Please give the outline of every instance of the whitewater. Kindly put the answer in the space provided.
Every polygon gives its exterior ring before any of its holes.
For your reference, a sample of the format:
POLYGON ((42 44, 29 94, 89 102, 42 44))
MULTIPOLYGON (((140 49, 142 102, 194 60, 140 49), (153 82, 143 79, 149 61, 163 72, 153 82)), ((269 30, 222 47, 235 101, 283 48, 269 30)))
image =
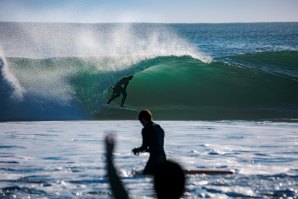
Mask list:
POLYGON ((155 198, 150 177, 135 175, 135 171, 142 170, 148 158, 147 154, 136 157, 131 153, 131 149, 141 144, 141 125, 136 119, 139 110, 147 108, 152 111, 154 120, 164 128, 166 134, 165 147, 167 157, 178 162, 186 169, 230 169, 234 171, 234 175, 220 175, 216 176, 200 175, 187 176, 187 186, 184 198, 298 198, 297 170, 298 114, 298 23, 185 24, 76 24, 54 23, 18 23, 0 22, 0 198, 112 198, 105 172, 103 139, 108 132, 116 135, 117 144, 115 154, 115 162, 126 187, 133 198, 155 198), (114 100, 116 105, 110 106, 105 105, 112 92, 111 88, 121 77, 134 75, 127 89, 126 109, 118 107, 121 99, 114 100))

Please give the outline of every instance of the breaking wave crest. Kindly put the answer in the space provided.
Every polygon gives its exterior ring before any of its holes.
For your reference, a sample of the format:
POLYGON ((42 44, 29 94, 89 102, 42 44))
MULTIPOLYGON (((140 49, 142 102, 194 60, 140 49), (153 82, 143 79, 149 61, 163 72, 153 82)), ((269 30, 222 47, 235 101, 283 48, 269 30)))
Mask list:
MULTIPOLYGON (((35 113, 29 119, 68 119, 105 118, 105 111, 102 107, 111 93, 110 88, 123 76, 134 74, 134 78, 129 85, 126 104, 139 109, 144 108, 149 108, 160 115, 160 118, 177 119, 236 119, 247 118, 251 119, 266 118, 288 118, 297 117, 298 99, 297 89, 298 89, 296 61, 293 57, 297 57, 297 51, 282 51, 278 52, 267 52, 251 54, 243 54, 220 58, 211 62, 205 62, 190 55, 184 56, 157 56, 131 63, 123 67, 114 67, 120 57, 74 57, 35 59, 29 58, 7 58, 7 63, 22 89, 26 90, 23 102, 15 102, 14 112, 9 119, 7 115, 1 115, 2 120, 17 118, 22 119, 28 119, 23 113, 24 106, 28 107, 28 102, 35 113), (280 61, 275 61, 275 57, 279 57, 280 61), (254 56, 258 59, 250 59, 254 56)), ((110 117, 115 118, 119 117, 119 110, 108 110, 116 113, 110 117)))

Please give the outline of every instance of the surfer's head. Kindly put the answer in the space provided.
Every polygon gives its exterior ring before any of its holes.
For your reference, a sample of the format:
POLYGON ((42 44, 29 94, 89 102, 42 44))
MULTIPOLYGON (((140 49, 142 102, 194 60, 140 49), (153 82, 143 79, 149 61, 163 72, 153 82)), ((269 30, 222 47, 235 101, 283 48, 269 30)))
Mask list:
POLYGON ((139 121, 144 125, 144 123, 148 124, 147 123, 152 121, 152 115, 150 111, 146 109, 141 111, 140 110, 138 117, 139 121))
POLYGON ((154 175, 154 186, 158 199, 165 199, 169 198, 174 199, 178 199, 184 194, 185 188, 185 182, 186 180, 184 171, 178 163, 171 161, 168 160, 163 163, 160 164, 156 169, 153 175, 154 175))

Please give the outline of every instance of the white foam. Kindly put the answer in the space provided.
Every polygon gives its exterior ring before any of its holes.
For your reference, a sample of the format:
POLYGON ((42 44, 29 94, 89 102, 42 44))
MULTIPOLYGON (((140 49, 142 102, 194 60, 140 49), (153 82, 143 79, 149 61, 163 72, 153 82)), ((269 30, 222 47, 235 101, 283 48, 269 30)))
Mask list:
POLYGON ((24 88, 22 88, 18 80, 10 70, 5 58, 0 49, 0 62, 2 62, 4 63, 0 63, 1 66, 2 64, 1 71, 1 72, 3 76, 8 83, 13 89, 12 93, 10 97, 15 100, 18 101, 22 101, 23 99, 23 95, 25 91, 24 88))
POLYGON ((73 90, 71 86, 67 81, 67 76, 73 71, 68 69, 68 67, 64 68, 63 67, 59 67, 52 69, 43 67, 37 64, 38 65, 32 65, 28 68, 19 73, 18 78, 25 84, 28 95, 32 95, 42 99, 53 100, 59 103, 66 103, 72 99, 73 90))

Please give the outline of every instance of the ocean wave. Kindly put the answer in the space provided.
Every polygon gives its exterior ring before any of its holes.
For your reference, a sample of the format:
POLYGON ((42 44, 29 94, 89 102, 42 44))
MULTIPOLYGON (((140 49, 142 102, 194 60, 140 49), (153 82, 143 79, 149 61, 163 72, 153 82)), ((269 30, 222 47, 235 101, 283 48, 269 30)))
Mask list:
POLYGON ((298 51, 293 51, 286 50, 282 51, 271 51, 259 52, 240 54, 235 55, 226 57, 218 59, 230 64, 252 69, 261 70, 267 73, 287 77, 291 79, 298 80, 298 70, 297 63, 298 51))
POLYGON ((132 114, 127 111, 112 109, 106 110, 102 107, 111 93, 110 87, 114 85, 121 77, 134 74, 134 78, 128 86, 128 96, 126 104, 137 109, 148 108, 159 113, 161 119, 236 119, 247 118, 252 119, 263 118, 297 118, 298 114, 297 73, 296 63, 297 51, 280 51, 278 52, 266 52, 250 54, 242 54, 220 58, 211 62, 205 62, 190 55, 184 56, 158 56, 140 61, 124 67, 119 66, 116 70, 112 63, 116 63, 119 57, 73 57, 38 59, 18 58, 7 58, 7 62, 12 73, 17 79, 21 87, 25 89, 24 102, 13 104, 13 108, 6 108, 0 120, 5 120, 6 115, 14 110, 16 118, 27 119, 24 115, 24 106, 29 106, 35 113, 29 118, 38 119, 42 118, 53 119, 83 119, 87 117, 104 119, 108 114, 110 118, 132 118, 132 114))

